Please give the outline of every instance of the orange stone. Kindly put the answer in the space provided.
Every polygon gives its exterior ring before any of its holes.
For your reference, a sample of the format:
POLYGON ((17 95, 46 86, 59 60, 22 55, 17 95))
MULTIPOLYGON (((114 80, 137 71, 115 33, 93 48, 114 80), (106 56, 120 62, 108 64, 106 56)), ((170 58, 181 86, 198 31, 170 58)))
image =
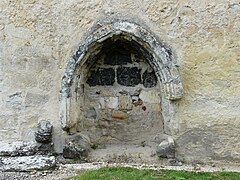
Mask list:
POLYGON ((123 120, 128 118, 128 115, 125 113, 121 111, 113 111, 112 114, 112 118, 117 119, 119 119, 123 120))

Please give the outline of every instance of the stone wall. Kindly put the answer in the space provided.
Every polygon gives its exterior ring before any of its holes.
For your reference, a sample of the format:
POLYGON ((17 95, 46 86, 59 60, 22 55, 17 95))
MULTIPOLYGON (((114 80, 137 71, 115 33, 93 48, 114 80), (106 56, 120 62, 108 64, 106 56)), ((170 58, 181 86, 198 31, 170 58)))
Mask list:
POLYGON ((135 1, 131 0, 121 1, 100 0, 80 1, 75 0, 67 1, 55 0, 51 1, 41 0, 18 0, 14 1, 2 0, 0 4, 0 129, 1 141, 10 142, 21 140, 29 141, 34 140, 34 134, 37 123, 41 120, 49 120, 53 124, 54 130, 53 138, 56 151, 61 152, 64 139, 67 135, 60 127, 59 116, 59 94, 62 79, 66 70, 68 61, 78 47, 79 43, 87 36, 93 26, 100 26, 106 22, 110 22, 119 19, 134 22, 149 30, 158 37, 160 42, 171 48, 179 66, 184 90, 184 97, 176 102, 174 122, 170 122, 174 129, 172 133, 177 145, 176 151, 177 157, 188 160, 203 160, 207 161, 218 160, 227 160, 234 161, 240 159, 240 140, 238 135, 240 126, 239 98, 240 92, 239 78, 240 56, 240 5, 238 0, 214 0, 210 2, 205 0, 195 1, 181 0, 177 1, 153 0, 135 1))

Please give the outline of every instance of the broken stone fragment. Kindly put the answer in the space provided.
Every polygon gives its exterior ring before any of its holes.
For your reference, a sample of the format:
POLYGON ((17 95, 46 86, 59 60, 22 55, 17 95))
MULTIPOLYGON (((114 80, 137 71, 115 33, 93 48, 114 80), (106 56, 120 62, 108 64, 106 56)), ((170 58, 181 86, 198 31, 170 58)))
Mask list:
POLYGON ((56 165, 56 160, 54 156, 47 156, 38 155, 34 156, 29 156, 11 157, 1 157, 0 160, 0 171, 23 171, 40 170, 45 170, 54 168, 56 165))
POLYGON ((90 145, 90 141, 88 137, 84 136, 81 134, 75 134, 77 135, 73 135, 66 139, 65 144, 63 150, 63 157, 73 159, 85 160, 87 158, 91 148, 90 145))
POLYGON ((174 140, 170 137, 168 137, 167 140, 162 141, 158 146, 156 150, 157 155, 162 158, 175 158, 175 147, 174 140))
POLYGON ((53 127, 51 123, 49 121, 45 120, 42 120, 38 123, 37 128, 37 129, 35 133, 35 140, 40 143, 50 143, 52 140, 52 131, 53 127))
POLYGON ((117 119, 123 120, 128 118, 128 115, 125 113, 121 111, 113 111, 112 114, 112 118, 117 119))
POLYGON ((32 155, 38 152, 39 146, 40 145, 35 142, 28 142, 19 141, 11 143, 7 143, 1 142, 0 145, 0 156, 27 156, 32 155))

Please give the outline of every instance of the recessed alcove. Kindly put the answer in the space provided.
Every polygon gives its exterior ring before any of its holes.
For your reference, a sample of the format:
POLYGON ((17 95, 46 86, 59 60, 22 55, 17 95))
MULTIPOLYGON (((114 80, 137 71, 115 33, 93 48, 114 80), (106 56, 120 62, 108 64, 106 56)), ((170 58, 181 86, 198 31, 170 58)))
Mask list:
POLYGON ((170 135, 176 130, 177 124, 174 120, 174 116, 176 108, 174 101, 182 97, 182 86, 176 63, 172 53, 170 49, 165 47, 150 33, 139 25, 127 22, 115 22, 96 29, 87 37, 79 47, 77 51, 69 61, 66 72, 62 80, 62 85, 60 101, 60 119, 63 129, 72 134, 79 133, 87 138, 92 145, 99 147, 114 147, 104 151, 113 154, 113 148, 119 153, 118 147, 125 148, 127 152, 136 151, 132 149, 141 148, 137 151, 147 152, 149 158, 151 153, 166 135, 170 135))
POLYGON ((82 67, 85 71, 79 76, 83 77, 79 79, 80 85, 84 90, 78 95, 84 97, 79 102, 79 110, 78 131, 88 136, 93 144, 133 144, 140 145, 154 142, 154 139, 157 134, 163 134, 163 125, 161 111, 161 94, 160 85, 153 69, 147 61, 147 55, 143 53, 135 43, 124 39, 124 36, 113 36, 102 43, 102 50, 97 54, 95 59, 92 63, 82 67))

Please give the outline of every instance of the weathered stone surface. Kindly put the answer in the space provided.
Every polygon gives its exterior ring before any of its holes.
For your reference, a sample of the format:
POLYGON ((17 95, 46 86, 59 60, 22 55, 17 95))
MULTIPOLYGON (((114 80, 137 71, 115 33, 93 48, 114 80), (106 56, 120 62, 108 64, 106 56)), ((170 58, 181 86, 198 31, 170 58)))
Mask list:
POLYGON ((167 140, 162 141, 158 146, 156 150, 157 155, 162 158, 175 158, 175 147, 174 140, 170 137, 168 137, 167 140))
POLYGON ((49 97, 48 95, 42 94, 27 93, 25 101, 25 104, 27 107, 36 106, 34 107, 45 104, 48 101, 49 97))
POLYGON ((40 145, 34 142, 28 142, 19 141, 11 143, 7 143, 1 142, 0 145, 0 156, 26 156, 33 155, 37 153, 40 145))
POLYGON ((90 142, 89 138, 80 134, 78 134, 70 136, 66 139, 65 144, 63 150, 63 156, 66 158, 73 158, 81 160, 86 160, 86 159, 88 156, 89 152, 91 148, 90 146, 90 142))
POLYGON ((103 85, 101 86, 105 85, 109 86, 114 84, 115 80, 115 73, 114 69, 110 68, 105 68, 107 69, 101 68, 99 68, 99 69, 95 71, 91 71, 90 77, 88 78, 87 82, 90 86, 103 85))
POLYGON ((140 72, 141 70, 136 67, 131 67, 133 68, 127 67, 119 67, 117 70, 117 81, 120 85, 127 86, 135 86, 141 83, 141 76, 140 72))
POLYGON ((203 162, 208 162, 209 158, 213 158, 220 159, 224 157, 224 159, 230 161, 239 162, 240 160, 238 156, 239 151, 238 144, 238 137, 239 132, 239 128, 227 123, 222 125, 215 125, 211 126, 205 125, 201 127, 192 128, 192 129, 184 133, 175 140, 176 144, 178 145, 177 149, 179 158, 187 160, 189 162, 194 162, 198 161, 203 162), (230 145, 226 146, 223 145, 221 140, 227 137, 227 133, 233 134, 233 136, 228 138, 228 141, 234 144, 235 149, 232 149, 230 145), (217 133, 220 129, 223 130, 221 134, 217 133), (235 156, 230 155, 229 152, 230 150, 233 155, 235 156), (195 155, 198 154, 198 157, 195 155), (222 151, 219 150, 222 149, 222 151))
POLYGON ((49 121, 45 120, 42 120, 38 123, 37 128, 37 129, 35 133, 35 140, 40 143, 50 143, 52 140, 52 133, 53 127, 51 123, 49 121))
POLYGON ((55 168, 56 164, 56 160, 54 156, 47 156, 37 155, 35 156, 30 156, 12 157, 1 157, 0 160, 0 170, 3 171, 24 171, 41 170, 45 170, 55 168))

